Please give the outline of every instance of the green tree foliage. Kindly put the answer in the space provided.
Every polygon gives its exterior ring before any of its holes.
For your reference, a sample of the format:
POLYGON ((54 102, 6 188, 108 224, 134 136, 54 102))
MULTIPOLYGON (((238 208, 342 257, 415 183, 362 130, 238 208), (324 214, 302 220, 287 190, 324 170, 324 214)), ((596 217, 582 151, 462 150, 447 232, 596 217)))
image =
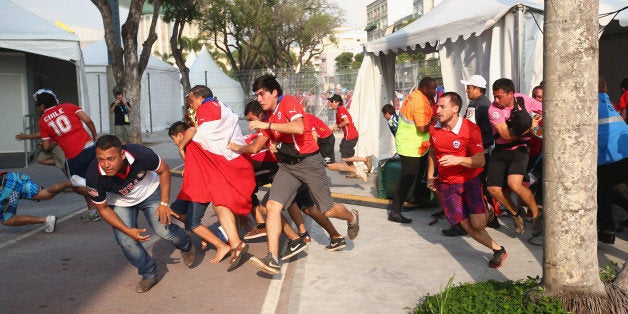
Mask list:
POLYGON ((354 57, 352 53, 350 52, 343 52, 335 58, 336 65, 335 69, 337 72, 340 71, 345 71, 351 69, 351 66, 353 62, 354 57))
POLYGON ((361 65, 364 58, 364 53, 357 53, 359 54, 355 54, 353 62, 351 64, 351 69, 358 69, 362 66, 361 65))
POLYGON ((198 38, 194 39, 186 38, 182 35, 186 25, 198 20, 202 16, 199 11, 201 7, 201 1, 197 0, 161 0, 163 7, 164 17, 164 21, 172 23, 173 28, 170 43, 172 51, 172 56, 181 74, 181 83, 185 92, 191 88, 189 80, 189 70, 185 64, 185 57, 184 50, 191 51, 196 51, 201 48, 201 44, 198 38))

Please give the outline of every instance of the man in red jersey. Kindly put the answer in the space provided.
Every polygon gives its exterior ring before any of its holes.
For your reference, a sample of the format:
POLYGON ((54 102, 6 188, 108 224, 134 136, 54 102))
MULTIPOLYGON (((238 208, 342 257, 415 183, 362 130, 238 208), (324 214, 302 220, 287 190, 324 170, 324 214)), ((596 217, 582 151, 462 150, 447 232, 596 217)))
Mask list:
MULTIPOLYGON (((270 274, 280 274, 280 268, 278 260, 279 246, 279 238, 281 231, 281 210, 288 207, 294 198, 301 184, 306 184, 321 211, 327 216, 347 221, 349 238, 353 239, 357 236, 359 229, 358 211, 350 211, 344 206, 333 201, 329 187, 329 180, 326 174, 324 161, 319 152, 319 148, 311 133, 311 125, 305 115, 303 108, 293 96, 284 95, 281 87, 273 75, 263 75, 255 80, 252 89, 257 96, 257 100, 269 116, 267 121, 251 121, 248 129, 259 129, 260 133, 255 146, 246 146, 248 153, 255 153, 265 145, 267 141, 271 141, 270 149, 274 152, 280 161, 278 172, 275 176, 267 204, 267 221, 268 255, 262 259, 252 257, 251 262, 257 269, 270 274)), ((327 249, 332 250, 338 246, 346 246, 344 238, 332 239, 327 249)))
POLYGON ((75 191, 85 197, 88 204, 88 210, 81 220, 99 221, 100 219, 94 205, 90 200, 88 192, 86 188, 85 173, 91 162, 96 159, 94 143, 98 137, 94 123, 80 107, 70 103, 59 103, 57 96, 50 89, 40 89, 34 93, 34 103, 41 114, 39 125, 42 142, 42 150, 49 151, 52 147, 50 142, 56 142, 61 148, 66 156, 67 174, 72 182, 75 191), (84 128, 83 123, 88 127, 92 135, 90 136, 84 128))
POLYGON ((437 115, 438 122, 430 127, 430 147, 427 173, 428 187, 434 191, 438 191, 441 198, 442 206, 451 225, 460 224, 476 241, 493 250, 494 255, 487 265, 492 268, 499 268, 507 255, 505 249, 494 241, 486 231, 487 217, 482 195, 482 191, 479 176, 483 170, 483 166, 485 162, 480 128, 470 121, 459 116, 462 100, 460 96, 453 92, 443 93, 438 102, 437 115), (435 166, 438 171, 438 177, 434 178, 435 166))
POLYGON ((366 182, 364 171, 370 172, 372 167, 372 156, 360 157, 355 155, 355 147, 357 144, 359 137, 357 129, 354 124, 351 116, 347 109, 343 104, 343 99, 337 94, 333 94, 328 100, 332 109, 336 110, 336 125, 333 126, 332 130, 337 131, 342 130, 343 134, 343 139, 341 140, 340 147, 341 158, 347 165, 355 167, 356 169, 355 173, 366 182), (363 169, 361 164, 354 165, 354 162, 364 162, 366 169, 363 169))

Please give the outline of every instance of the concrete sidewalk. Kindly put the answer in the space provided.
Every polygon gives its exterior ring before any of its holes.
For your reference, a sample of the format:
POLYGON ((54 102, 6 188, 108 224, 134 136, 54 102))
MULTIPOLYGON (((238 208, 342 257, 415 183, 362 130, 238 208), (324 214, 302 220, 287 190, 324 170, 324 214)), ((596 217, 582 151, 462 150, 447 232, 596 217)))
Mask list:
MULTIPOLYGON (((0 225, 0 267, 5 270, 0 288, 0 301, 6 311, 61 313, 66 312, 173 312, 306 313, 404 313, 414 306, 423 295, 439 293, 452 275, 455 283, 488 280, 522 279, 542 274, 542 247, 528 244, 529 231, 517 239, 510 218, 501 217, 502 227, 498 230, 488 229, 491 236, 508 251, 509 255, 501 269, 489 269, 486 264, 492 253, 469 237, 444 237, 440 230, 449 227, 445 219, 429 226, 434 208, 409 211, 403 214, 415 220, 411 224, 402 225, 386 221, 386 210, 379 204, 368 205, 368 200, 376 196, 375 175, 371 174, 367 183, 357 179, 346 179, 344 174, 328 171, 332 185, 332 192, 349 195, 365 201, 346 207, 360 211, 361 230, 357 240, 349 241, 346 251, 326 252, 323 247, 330 242, 323 230, 306 217, 306 223, 313 238, 312 245, 283 266, 283 276, 270 277, 258 272, 247 263, 231 273, 225 272, 228 262, 210 265, 202 256, 213 251, 204 252, 194 269, 188 269, 180 263, 179 254, 163 241, 154 241, 148 247, 159 263, 163 277, 158 285, 148 293, 138 295, 132 290, 138 279, 134 269, 125 260, 107 224, 81 222, 75 215, 85 208, 84 201, 73 193, 63 193, 52 201, 38 203, 22 200, 18 212, 25 214, 39 214, 54 213, 63 218, 54 234, 47 234, 32 226, 11 228, 0 225)), ((165 130, 144 137, 144 141, 173 167, 182 163, 165 130)), ((623 262, 628 254, 628 244, 625 233, 618 234, 615 245, 598 244, 599 263, 602 268, 610 261, 623 262)), ((14 170, 30 174, 38 182, 49 184, 63 179, 61 172, 53 167, 32 164, 29 168, 14 170)), ((251 243, 250 253, 262 257, 266 250, 265 242, 251 243)), ((180 178, 174 177, 171 197, 173 200, 180 185, 180 178)), ((333 219, 338 230, 346 235, 346 224, 333 219)), ((211 210, 203 222, 212 223, 216 220, 211 210)))

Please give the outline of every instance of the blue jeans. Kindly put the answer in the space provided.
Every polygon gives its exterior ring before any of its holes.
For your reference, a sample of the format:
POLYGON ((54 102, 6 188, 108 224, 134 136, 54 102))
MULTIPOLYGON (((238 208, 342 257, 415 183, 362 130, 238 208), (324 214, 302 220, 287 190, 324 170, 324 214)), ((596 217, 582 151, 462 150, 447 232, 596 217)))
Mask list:
POLYGON ((201 221, 205 213, 209 203, 200 203, 178 199, 170 205, 173 211, 179 214, 185 214, 185 230, 193 230, 202 225, 201 221))
MULTIPOLYGON (((192 244, 190 237, 185 230, 174 224, 164 225, 160 223, 155 215, 160 202, 160 189, 158 188, 153 194, 143 201, 131 207, 113 206, 112 209, 128 228, 138 228, 137 221, 139 212, 142 211, 147 221, 151 227, 159 237, 168 241, 174 245, 177 249, 184 251, 190 251, 192 244)), ((116 228, 113 228, 114 235, 118 243, 121 247, 125 256, 130 263, 138 269, 138 273, 145 278, 157 278, 157 266, 155 262, 144 248, 141 242, 137 241, 116 228)))

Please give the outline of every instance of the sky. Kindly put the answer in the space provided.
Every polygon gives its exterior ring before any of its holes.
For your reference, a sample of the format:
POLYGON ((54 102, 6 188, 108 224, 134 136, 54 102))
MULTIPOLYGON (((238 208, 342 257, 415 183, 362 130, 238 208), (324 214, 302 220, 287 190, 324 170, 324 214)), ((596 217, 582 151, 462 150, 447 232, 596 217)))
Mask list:
POLYGON ((330 2, 337 4, 344 11, 345 25, 351 28, 359 28, 363 29, 366 24, 366 9, 367 5, 373 1, 371 0, 330 0, 330 2))

